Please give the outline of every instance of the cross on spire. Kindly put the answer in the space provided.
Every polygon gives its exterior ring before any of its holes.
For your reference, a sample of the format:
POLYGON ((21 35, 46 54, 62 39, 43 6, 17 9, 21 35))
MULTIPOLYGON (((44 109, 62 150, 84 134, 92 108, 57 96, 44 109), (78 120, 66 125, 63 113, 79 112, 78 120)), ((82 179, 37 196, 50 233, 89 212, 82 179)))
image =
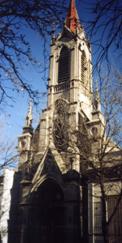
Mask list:
POLYGON ((70 3, 68 11, 66 18, 66 20, 65 25, 69 28, 71 32, 75 33, 78 27, 79 29, 80 27, 79 22, 79 18, 76 7, 75 2, 75 0, 70 0, 70 3))

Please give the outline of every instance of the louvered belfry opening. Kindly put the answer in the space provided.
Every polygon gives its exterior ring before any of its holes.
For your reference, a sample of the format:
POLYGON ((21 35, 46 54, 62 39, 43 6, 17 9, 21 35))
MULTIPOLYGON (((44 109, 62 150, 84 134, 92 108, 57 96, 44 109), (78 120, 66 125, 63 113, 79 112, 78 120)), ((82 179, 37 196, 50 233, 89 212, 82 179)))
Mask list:
POLYGON ((83 50, 81 57, 81 82, 84 83, 86 79, 86 74, 87 69, 86 65, 87 67, 87 62, 85 53, 83 50))
POLYGON ((58 83, 69 82, 70 76, 70 50, 65 46, 64 46, 61 51, 59 60, 59 64, 58 79, 58 83))

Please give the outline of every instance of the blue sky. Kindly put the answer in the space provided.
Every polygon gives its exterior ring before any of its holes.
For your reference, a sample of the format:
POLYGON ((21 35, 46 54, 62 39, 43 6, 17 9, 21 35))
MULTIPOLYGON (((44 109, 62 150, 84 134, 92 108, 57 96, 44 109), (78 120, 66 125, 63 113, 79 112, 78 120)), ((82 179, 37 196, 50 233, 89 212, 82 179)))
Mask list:
MULTIPOLYGON (((37 107, 33 107, 34 128, 37 124, 41 111, 41 109, 45 107, 46 106, 46 102, 47 100, 46 95, 42 95, 47 91, 46 87, 47 81, 47 77, 48 69, 46 72, 42 72, 44 68, 47 68, 44 63, 47 62, 44 60, 48 58, 44 56, 43 51, 43 47, 44 43, 43 42, 40 38, 38 33, 34 33, 34 32, 30 30, 26 30, 29 31, 26 33, 31 44, 32 53, 37 59, 40 65, 40 68, 36 68, 36 66, 30 65, 26 66, 25 67, 23 63, 22 72, 22 74, 25 80, 29 80, 29 83, 32 84, 33 88, 39 90, 41 98, 39 103, 37 107)), ((21 134, 23 125, 24 125, 26 113, 27 113, 28 107, 29 99, 25 93, 21 92, 22 93, 16 93, 15 91, 14 96, 14 101, 10 100, 7 100, 7 104, 1 106, 0 115, 0 124, 2 124, 2 132, 4 135, 3 139, 8 140, 11 142, 17 141, 17 137, 21 134)), ((47 52, 49 52, 49 43, 47 43, 47 52)))

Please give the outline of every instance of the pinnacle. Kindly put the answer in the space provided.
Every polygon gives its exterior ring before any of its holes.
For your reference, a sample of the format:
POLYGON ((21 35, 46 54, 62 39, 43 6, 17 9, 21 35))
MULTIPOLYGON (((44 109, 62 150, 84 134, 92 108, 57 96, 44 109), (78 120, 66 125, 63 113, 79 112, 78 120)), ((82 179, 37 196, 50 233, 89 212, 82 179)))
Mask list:
POLYGON ((32 101, 29 102, 28 112, 26 118, 26 127, 31 127, 32 123, 32 101))

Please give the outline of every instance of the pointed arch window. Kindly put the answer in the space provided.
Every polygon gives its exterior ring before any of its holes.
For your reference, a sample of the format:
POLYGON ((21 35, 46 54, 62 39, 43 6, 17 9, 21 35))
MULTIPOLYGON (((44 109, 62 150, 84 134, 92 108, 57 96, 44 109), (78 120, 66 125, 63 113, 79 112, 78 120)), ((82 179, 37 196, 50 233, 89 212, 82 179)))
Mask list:
POLYGON ((69 81, 70 77, 70 50, 65 46, 64 46, 61 51, 59 60, 59 64, 58 77, 58 83, 67 82, 69 81))
POLYGON ((84 83, 85 83, 85 82, 87 78, 87 61, 86 56, 84 51, 83 50, 81 57, 81 82, 84 83))

